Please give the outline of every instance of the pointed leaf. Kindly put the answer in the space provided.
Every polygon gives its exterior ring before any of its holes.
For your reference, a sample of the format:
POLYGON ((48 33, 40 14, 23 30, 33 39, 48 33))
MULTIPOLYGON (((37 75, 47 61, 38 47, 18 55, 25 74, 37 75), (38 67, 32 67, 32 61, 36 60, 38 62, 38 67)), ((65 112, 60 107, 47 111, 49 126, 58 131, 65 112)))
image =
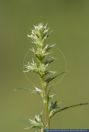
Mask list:
POLYGON ((51 75, 53 74, 48 75, 46 79, 44 80, 48 83, 50 83, 50 82, 58 77, 63 75, 64 74, 66 73, 64 72, 62 72, 56 75, 51 75))
POLYGON ((87 105, 89 105, 89 103, 80 103, 78 104, 72 105, 64 107, 54 112, 50 117, 51 118, 56 114, 63 111, 68 109, 77 107, 87 105))

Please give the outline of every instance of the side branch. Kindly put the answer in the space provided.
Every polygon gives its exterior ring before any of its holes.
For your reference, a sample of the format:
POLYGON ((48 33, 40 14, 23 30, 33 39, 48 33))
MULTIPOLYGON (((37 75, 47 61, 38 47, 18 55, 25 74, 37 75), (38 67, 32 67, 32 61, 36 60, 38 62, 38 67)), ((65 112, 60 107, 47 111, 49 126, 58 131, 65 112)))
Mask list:
POLYGON ((76 107, 87 105, 89 105, 89 103, 78 103, 80 104, 76 104, 64 107, 54 112, 50 118, 51 118, 56 114, 65 110, 76 107))

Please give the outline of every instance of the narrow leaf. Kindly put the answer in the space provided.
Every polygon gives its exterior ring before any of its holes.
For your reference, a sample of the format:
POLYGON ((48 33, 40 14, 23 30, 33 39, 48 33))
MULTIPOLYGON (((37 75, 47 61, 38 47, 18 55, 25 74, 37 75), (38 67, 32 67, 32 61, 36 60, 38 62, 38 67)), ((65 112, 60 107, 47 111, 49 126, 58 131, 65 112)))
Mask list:
POLYGON ((50 118, 51 118, 56 114, 63 111, 68 109, 77 107, 87 105, 89 105, 89 103, 78 103, 80 104, 76 104, 64 107, 54 112, 50 118))
POLYGON ((62 72, 58 74, 53 76, 53 75, 48 76, 45 80, 47 83, 51 83, 50 82, 58 77, 63 75, 64 74, 66 73, 64 72, 62 72))

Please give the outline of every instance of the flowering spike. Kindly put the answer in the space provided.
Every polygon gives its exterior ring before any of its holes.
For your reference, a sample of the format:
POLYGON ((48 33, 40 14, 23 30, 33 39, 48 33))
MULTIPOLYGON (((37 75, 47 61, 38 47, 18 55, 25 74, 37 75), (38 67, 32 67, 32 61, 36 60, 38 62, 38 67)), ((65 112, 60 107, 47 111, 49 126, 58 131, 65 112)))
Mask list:
POLYGON ((33 43, 40 47, 41 46, 42 47, 44 42, 47 38, 49 34, 49 29, 47 28, 47 24, 45 25, 41 23, 39 23, 39 24, 35 26, 34 24, 32 31, 30 36, 29 33, 27 36, 31 38, 33 43))

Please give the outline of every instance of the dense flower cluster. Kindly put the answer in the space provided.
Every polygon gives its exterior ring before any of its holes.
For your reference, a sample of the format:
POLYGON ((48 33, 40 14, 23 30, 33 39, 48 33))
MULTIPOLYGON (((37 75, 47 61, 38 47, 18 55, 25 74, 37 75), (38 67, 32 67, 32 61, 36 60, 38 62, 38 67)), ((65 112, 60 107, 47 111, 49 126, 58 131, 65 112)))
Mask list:
POLYGON ((32 30, 31 35, 28 34, 27 36, 31 38, 33 43, 39 46, 42 46, 44 41, 45 39, 46 41, 46 39, 49 35, 49 28, 48 30, 47 25, 45 25, 41 23, 36 26, 34 24, 34 29, 32 30))

